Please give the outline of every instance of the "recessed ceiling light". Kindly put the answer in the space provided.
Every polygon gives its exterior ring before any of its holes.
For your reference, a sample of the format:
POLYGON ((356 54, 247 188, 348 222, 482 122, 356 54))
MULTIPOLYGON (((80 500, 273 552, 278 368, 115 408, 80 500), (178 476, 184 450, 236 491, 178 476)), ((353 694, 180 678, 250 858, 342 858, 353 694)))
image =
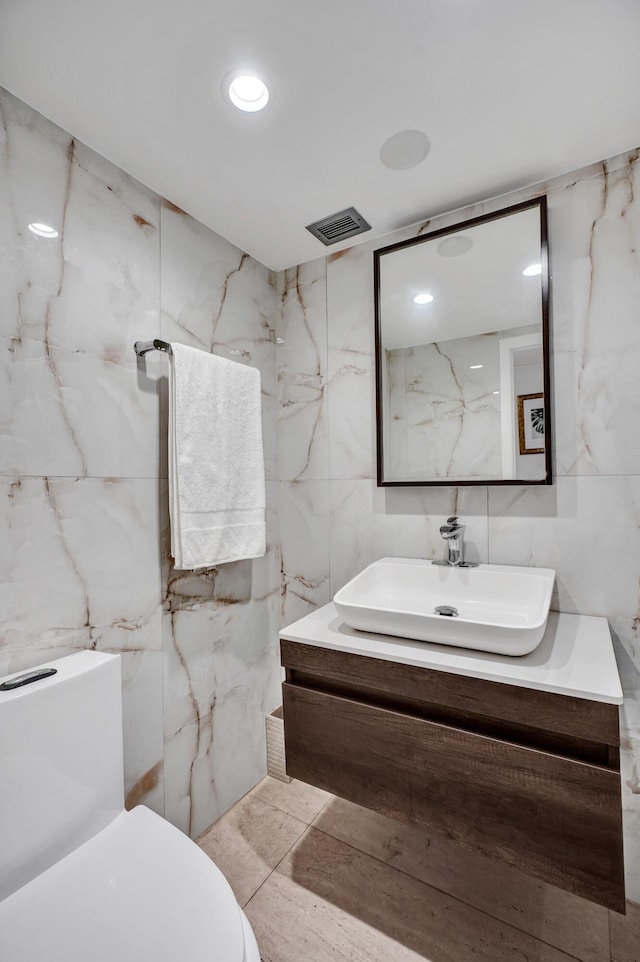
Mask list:
POLYGON ((481 364, 478 364, 474 365, 470 365, 470 369, 474 370, 476 369, 480 369, 484 366, 481 364))
POLYGON ((394 170, 408 169, 416 166, 425 159, 430 149, 430 143, 423 131, 413 130, 404 130, 388 138, 381 147, 380 154, 380 160, 387 167, 394 170))
POLYGON ((528 266, 522 272, 524 276, 535 276, 540 275, 542 270, 542 266, 539 262, 528 266))
POLYGON ((38 236, 52 239, 58 237, 59 235, 58 231, 54 228, 46 224, 37 222, 32 222, 27 226, 30 231, 38 236))
POLYGON ((434 300, 433 295, 425 292, 416 295, 413 299, 415 303, 421 305, 429 303, 434 300))
POLYGON ((225 78, 225 89, 232 104, 239 109, 246 112, 256 112, 262 110, 267 104, 269 100, 269 91, 264 81, 255 75, 234 71, 225 78))
POLYGON ((498 390, 491 392, 495 395, 499 395, 500 393, 500 391, 498 390))
POLYGON ((442 256, 449 257, 459 256, 469 251, 473 245, 473 239, 463 236, 452 236, 441 241, 437 248, 437 252, 442 256))

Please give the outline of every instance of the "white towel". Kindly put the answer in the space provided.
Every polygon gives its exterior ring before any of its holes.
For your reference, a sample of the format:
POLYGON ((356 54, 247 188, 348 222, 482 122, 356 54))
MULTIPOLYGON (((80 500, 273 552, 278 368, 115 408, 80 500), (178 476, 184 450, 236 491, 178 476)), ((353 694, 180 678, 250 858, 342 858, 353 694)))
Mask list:
POLYGON ((177 569, 195 569, 264 555, 266 548, 264 460, 262 438, 260 372, 254 368, 174 342, 170 359, 169 444, 169 489, 171 532, 171 550, 177 569))

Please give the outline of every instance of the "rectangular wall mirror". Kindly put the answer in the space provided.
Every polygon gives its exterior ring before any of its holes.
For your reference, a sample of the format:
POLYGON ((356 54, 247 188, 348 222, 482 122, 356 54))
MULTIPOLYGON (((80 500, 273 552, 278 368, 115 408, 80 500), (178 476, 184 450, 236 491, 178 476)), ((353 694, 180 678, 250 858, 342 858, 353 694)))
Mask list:
POLYGON ((549 292, 545 196, 375 251, 374 256, 376 335, 378 485, 551 484, 550 389, 548 308, 549 292))

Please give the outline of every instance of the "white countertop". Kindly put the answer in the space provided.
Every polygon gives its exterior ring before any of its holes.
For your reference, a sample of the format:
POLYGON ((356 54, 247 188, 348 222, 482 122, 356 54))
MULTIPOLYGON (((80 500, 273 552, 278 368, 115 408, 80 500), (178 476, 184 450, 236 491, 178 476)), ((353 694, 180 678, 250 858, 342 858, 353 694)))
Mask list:
POLYGON ((279 634, 282 639, 351 653, 523 687, 613 704, 622 704, 623 696, 608 623, 606 618, 550 612, 546 632, 540 645, 528 655, 512 657, 358 631, 345 624, 331 602, 283 629, 279 634))

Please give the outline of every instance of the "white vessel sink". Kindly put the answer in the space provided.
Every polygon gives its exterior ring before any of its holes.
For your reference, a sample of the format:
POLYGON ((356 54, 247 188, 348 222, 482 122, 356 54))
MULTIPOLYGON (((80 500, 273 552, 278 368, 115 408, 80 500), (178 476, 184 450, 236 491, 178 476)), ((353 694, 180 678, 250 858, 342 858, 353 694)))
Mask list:
POLYGON ((333 599, 336 609, 350 627, 365 631, 514 656, 524 655, 534 650, 543 638, 547 622, 555 571, 551 569, 482 564, 474 568, 440 566, 426 560, 401 558, 383 558, 369 566, 337 592, 333 599), (437 614, 435 608, 447 605, 457 610, 457 616, 437 614))

